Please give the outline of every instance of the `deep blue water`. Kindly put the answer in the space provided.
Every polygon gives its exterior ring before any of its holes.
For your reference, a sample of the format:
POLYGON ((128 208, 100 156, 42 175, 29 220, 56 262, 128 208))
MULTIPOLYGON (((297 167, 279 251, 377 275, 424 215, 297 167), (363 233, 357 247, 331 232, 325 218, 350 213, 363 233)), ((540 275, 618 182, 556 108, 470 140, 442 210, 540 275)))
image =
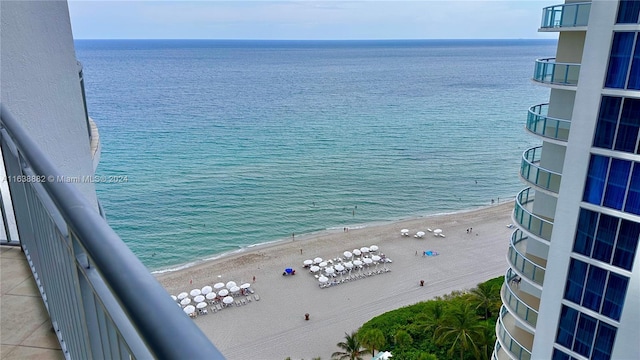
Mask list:
POLYGON ((96 185, 110 224, 147 266, 155 270, 183 264, 255 244, 321 230, 486 206, 493 199, 512 198, 523 186, 517 177, 522 152, 537 142, 523 130, 528 107, 548 100, 548 90, 530 83, 535 58, 554 55, 555 40, 310 41, 110 40, 77 40, 76 55, 83 64, 88 110, 99 127, 103 153, 97 174, 127 176, 128 182, 96 185))

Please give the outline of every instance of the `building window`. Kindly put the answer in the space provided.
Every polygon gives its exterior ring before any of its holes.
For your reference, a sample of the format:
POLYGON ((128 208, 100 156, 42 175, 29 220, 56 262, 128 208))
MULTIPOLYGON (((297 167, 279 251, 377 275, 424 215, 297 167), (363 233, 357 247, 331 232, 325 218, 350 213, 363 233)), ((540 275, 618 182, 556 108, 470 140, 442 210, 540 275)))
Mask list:
POLYGON ((605 83, 605 87, 614 88, 640 89, 640 82, 636 78, 628 80, 630 76, 630 71, 637 74, 640 70, 640 51, 634 51, 636 42, 637 32, 614 32, 614 33, 605 83))
POLYGON ((638 23, 639 19, 640 11, 640 1, 636 0, 620 0, 619 5, 617 19, 616 23, 638 23))
MULTIPOLYGON (((607 360, 611 358, 611 352, 615 338, 617 329, 592 317, 567 306, 562 305, 556 339, 557 343, 587 358, 607 360)), ((564 360, 573 358, 557 349, 554 349, 552 359, 564 360)))
POLYGON ((575 358, 565 353, 558 349, 554 348, 553 351, 552 356, 552 360, 576 360, 575 358))
POLYGON ((612 209, 623 210, 629 213, 640 215, 640 169, 640 163, 633 162, 626 160, 611 158, 600 155, 592 155, 588 170, 583 197, 583 201, 596 205, 604 206, 612 209))
POLYGON ((619 320, 625 300, 628 284, 628 278, 624 276, 611 272, 609 272, 597 266, 588 264, 579 260, 572 258, 570 262, 568 274, 565 289, 564 298, 572 302, 592 310, 617 321, 619 320))
MULTIPOLYGON (((601 102, 596 128, 593 145, 600 148, 611 149, 632 153, 640 153, 638 142, 640 130, 640 99, 603 96, 601 102)), ((640 74, 637 75, 640 79, 640 74)))
POLYGON ((579 215, 573 250, 575 252, 621 268, 630 271, 632 267, 634 259, 640 239, 640 223, 618 218, 581 208, 579 215))
POLYGON ((618 210, 621 210, 625 196, 630 173, 631 163, 630 161, 621 160, 613 158, 611 161, 603 204, 604 206, 618 210))
POLYGON ((583 201, 598 205, 601 205, 601 201, 603 196, 609 163, 609 158, 601 155, 593 155, 592 154, 587 176, 583 201))

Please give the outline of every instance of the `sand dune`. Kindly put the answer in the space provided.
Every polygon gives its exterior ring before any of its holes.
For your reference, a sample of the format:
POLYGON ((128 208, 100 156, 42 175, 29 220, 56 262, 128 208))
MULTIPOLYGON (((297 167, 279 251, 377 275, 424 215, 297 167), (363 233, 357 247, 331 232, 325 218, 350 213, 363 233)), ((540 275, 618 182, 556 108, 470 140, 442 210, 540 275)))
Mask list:
POLYGON ((197 324, 229 360, 263 359, 268 360, 282 360, 289 356, 293 359, 320 357, 327 360, 337 350, 336 343, 343 340, 345 332, 351 332, 368 320, 384 312, 458 290, 467 289, 493 277, 504 275, 507 266, 506 255, 512 229, 506 227, 511 221, 513 201, 485 208, 452 214, 433 216, 350 230, 296 237, 294 242, 290 240, 259 247, 179 271, 157 275, 158 279, 169 292, 173 294, 222 281, 251 282, 255 275, 257 281, 251 285, 261 299, 240 307, 233 307, 195 319, 197 324), (375 244, 393 263, 387 265, 391 271, 323 289, 319 288, 317 280, 302 265, 303 260, 318 257, 327 259, 341 256, 344 251, 375 244), (297 271, 295 276, 282 276, 284 267, 294 267, 297 271), (436 237, 426 229, 441 228, 446 237, 436 237), (426 250, 437 251, 440 255, 432 257, 417 255, 426 250), (410 229, 411 237, 402 237, 399 231, 404 228, 410 229), (423 239, 414 238, 413 234, 421 230, 427 232, 423 239), (310 313, 310 320, 305 322, 304 313, 310 313), (419 280, 425 280, 425 287, 419 287, 419 280), (471 235, 466 232, 467 228, 473 228, 471 235))

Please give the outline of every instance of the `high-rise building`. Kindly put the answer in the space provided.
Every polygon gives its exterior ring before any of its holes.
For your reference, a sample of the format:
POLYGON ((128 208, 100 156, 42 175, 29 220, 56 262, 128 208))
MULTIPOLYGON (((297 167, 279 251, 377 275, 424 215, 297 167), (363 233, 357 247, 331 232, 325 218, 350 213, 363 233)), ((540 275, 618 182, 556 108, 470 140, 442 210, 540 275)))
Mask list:
POLYGON ((511 237, 507 258, 509 264, 501 294, 503 304, 496 326, 497 339, 493 359, 637 359, 640 353, 640 256, 636 256, 640 234, 640 1, 595 0, 590 2, 571 1, 543 9, 540 32, 558 32, 556 56, 535 60, 533 82, 550 89, 549 103, 533 105, 529 110, 525 129, 543 143, 523 153, 520 175, 528 187, 517 194, 513 216, 516 228, 511 237))

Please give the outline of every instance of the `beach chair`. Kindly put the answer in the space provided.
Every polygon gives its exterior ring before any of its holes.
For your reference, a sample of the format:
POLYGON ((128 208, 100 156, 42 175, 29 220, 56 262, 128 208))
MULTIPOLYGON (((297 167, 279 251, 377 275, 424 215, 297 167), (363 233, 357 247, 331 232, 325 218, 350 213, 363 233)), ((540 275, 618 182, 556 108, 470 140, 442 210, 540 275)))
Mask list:
POLYGON ((257 302, 258 300, 259 302, 260 298, 258 294, 254 294, 254 298, 257 302))
POLYGON ((217 312, 218 311, 222 310, 222 306, 220 304, 216 304, 215 307, 217 312))
POLYGON ((242 305, 246 305, 246 301, 244 298, 240 300, 240 301, 242 305))
POLYGON ((246 299, 247 303, 251 302, 252 300, 250 296, 246 296, 246 299))

